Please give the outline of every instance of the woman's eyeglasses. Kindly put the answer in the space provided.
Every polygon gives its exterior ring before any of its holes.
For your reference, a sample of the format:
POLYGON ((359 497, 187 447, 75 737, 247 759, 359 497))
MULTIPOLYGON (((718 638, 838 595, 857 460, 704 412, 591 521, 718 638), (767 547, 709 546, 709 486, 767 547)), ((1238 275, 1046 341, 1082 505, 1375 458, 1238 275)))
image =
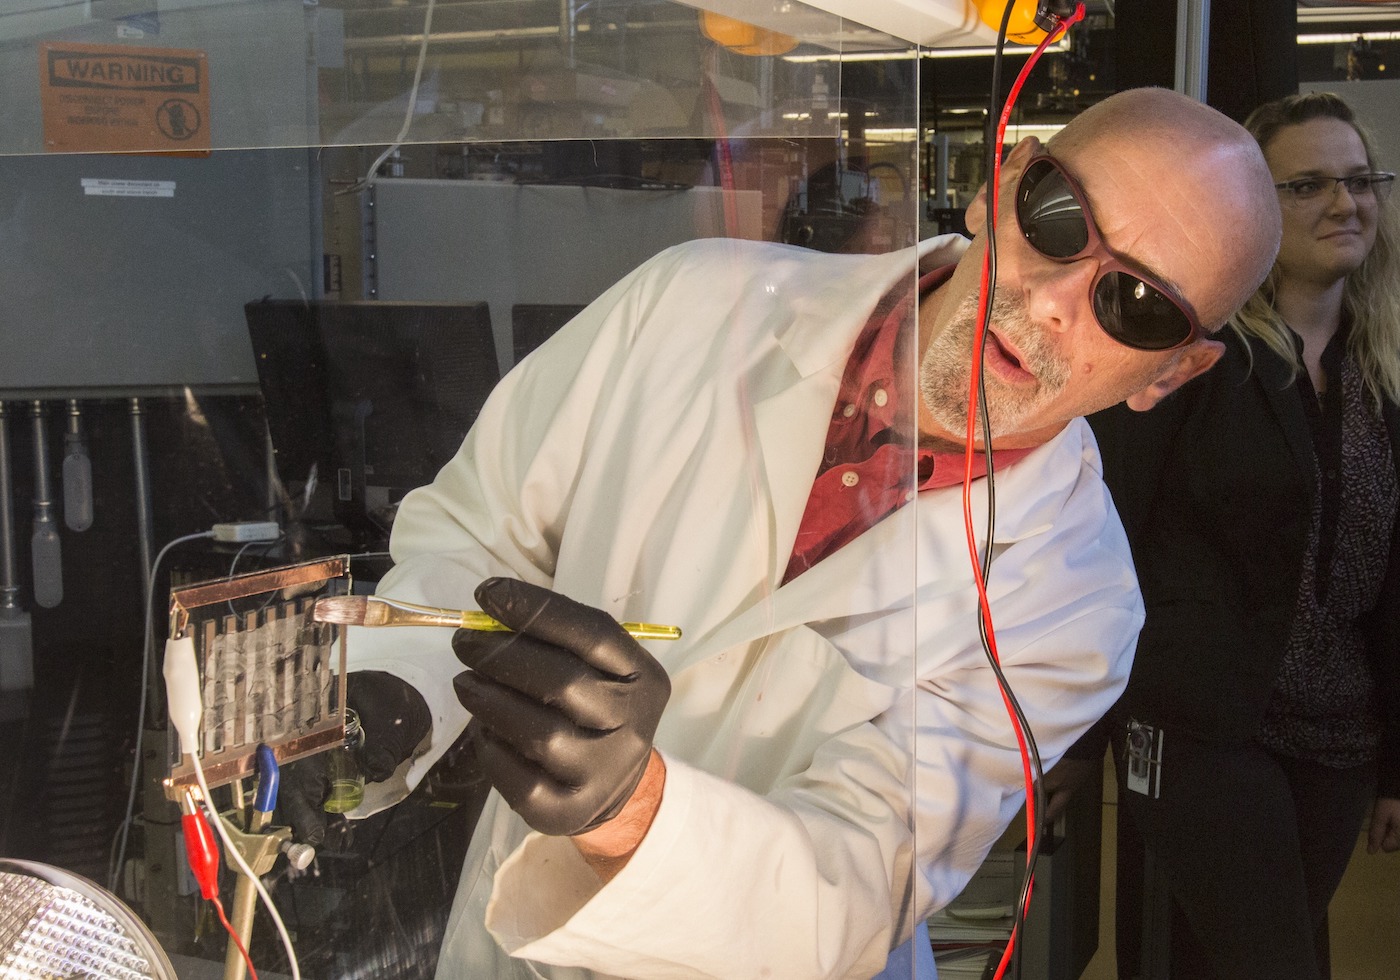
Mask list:
POLYGON ((1303 177, 1275 184, 1284 203, 1294 205, 1318 202, 1324 200, 1330 201, 1334 196, 1339 185, 1344 185, 1349 195, 1359 203, 1377 202, 1382 203, 1387 199, 1396 175, 1389 172, 1367 172, 1338 177, 1319 175, 1303 177))
POLYGON ((1038 253, 1062 263, 1093 256, 1099 268, 1090 289, 1091 305, 1099 325, 1112 339, 1126 346, 1145 351, 1164 351, 1187 345, 1201 333, 1200 323, 1192 310, 1171 288, 1132 268, 1106 248, 1096 228, 1082 188, 1053 157, 1042 155, 1031 160, 1022 176, 1017 190, 1015 214, 1025 239, 1038 253))

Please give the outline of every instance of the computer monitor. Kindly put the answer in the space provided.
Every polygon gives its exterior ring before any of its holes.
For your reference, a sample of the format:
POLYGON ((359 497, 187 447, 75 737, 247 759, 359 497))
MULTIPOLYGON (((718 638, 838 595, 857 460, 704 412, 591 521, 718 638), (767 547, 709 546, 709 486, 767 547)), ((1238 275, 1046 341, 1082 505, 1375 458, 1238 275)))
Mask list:
POLYGON ((305 486, 314 465, 319 483, 330 486, 335 518, 350 528, 381 537, 389 531, 398 502, 408 490, 428 483, 454 454, 500 376, 487 303, 346 302, 263 299, 244 306, 278 472, 284 486, 305 486))
POLYGON ((518 363, 585 307, 580 304, 514 304, 512 308, 512 340, 514 363, 518 363))

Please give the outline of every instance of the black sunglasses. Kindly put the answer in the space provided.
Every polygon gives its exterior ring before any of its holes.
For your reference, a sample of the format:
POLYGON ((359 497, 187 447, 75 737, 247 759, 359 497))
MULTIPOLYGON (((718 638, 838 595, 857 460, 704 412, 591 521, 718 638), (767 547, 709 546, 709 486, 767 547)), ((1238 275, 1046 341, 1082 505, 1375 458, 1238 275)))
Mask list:
POLYGON ((1098 271, 1090 288, 1091 304, 1099 325, 1112 339, 1126 346, 1145 351, 1165 351, 1187 345, 1202 332, 1194 311, 1172 289, 1126 264, 1106 247, 1098 232, 1082 188, 1054 158, 1044 155, 1032 159, 1020 179, 1016 196, 1016 218, 1026 240, 1039 254, 1064 263, 1091 256, 1098 261, 1098 271))

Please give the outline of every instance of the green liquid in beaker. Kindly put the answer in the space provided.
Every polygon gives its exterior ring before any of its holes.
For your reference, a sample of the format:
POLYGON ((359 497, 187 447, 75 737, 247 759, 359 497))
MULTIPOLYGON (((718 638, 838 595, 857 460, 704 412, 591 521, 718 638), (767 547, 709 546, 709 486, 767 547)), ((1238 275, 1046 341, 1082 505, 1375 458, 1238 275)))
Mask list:
POLYGON ((332 780, 330 794, 323 806, 324 811, 332 813, 343 813, 351 810, 363 803, 364 795, 363 779, 348 778, 340 778, 332 780))

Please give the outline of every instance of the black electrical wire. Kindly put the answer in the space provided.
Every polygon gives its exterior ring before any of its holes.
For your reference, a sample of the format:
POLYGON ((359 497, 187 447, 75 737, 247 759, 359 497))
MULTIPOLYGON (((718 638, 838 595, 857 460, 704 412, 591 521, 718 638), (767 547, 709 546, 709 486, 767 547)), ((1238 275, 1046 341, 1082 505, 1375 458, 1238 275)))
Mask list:
MULTIPOLYGON (((1001 150, 997 122, 1001 114, 999 99, 1005 42, 1011 14, 1019 0, 1007 0, 1000 25, 993 60, 986 129, 986 206, 987 292, 976 354, 978 365, 978 420, 982 432, 986 461, 987 519, 981 569, 984 585, 990 575, 995 524, 995 478, 992 447, 992 437, 986 393, 984 372, 986 335, 991 323, 996 284, 995 210, 1000 198, 994 185, 1001 150)), ((1027 718, 992 649, 987 612, 978 610, 979 636, 988 662, 1025 738, 1032 773, 1031 802, 1035 817, 1023 876, 1015 905, 1010 942, 1014 943, 1012 954, 1012 976, 1020 978, 1026 914, 1034 873, 1044 834, 1044 803, 1043 768, 1037 744, 1027 718)))

